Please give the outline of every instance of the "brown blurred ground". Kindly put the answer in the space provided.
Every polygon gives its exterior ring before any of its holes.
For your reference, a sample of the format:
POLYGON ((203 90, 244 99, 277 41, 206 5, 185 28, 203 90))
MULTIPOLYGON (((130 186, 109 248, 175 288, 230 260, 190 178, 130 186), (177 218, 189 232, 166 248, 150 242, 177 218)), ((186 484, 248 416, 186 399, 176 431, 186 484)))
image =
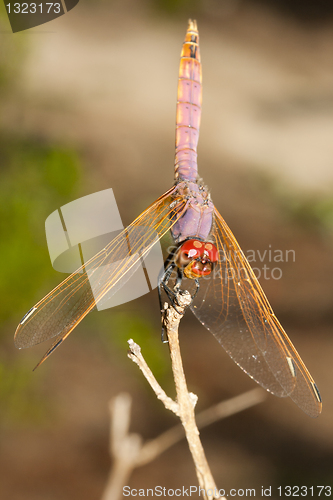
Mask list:
MULTIPOLYGON (((283 264, 283 279, 261 281, 273 307, 318 384, 324 403, 323 415, 314 422, 289 401, 268 396, 267 403, 204 430, 201 435, 217 484, 223 488, 241 487, 246 488, 284 484, 332 484, 333 432, 332 361, 332 235, 299 225, 284 207, 286 197, 302 198, 305 194, 332 196, 333 177, 333 144, 332 139, 333 99, 332 26, 304 26, 258 7, 236 6, 232 9, 203 14, 198 18, 204 81, 203 115, 199 147, 199 170, 212 192, 213 199, 244 249, 295 249, 296 262, 283 264)), ((152 13, 145 4, 131 4, 131 8, 79 4, 69 15, 24 34, 29 50, 22 72, 4 106, 1 119, 2 129, 78 148, 85 162, 85 174, 90 181, 85 194, 112 186, 125 224, 129 222, 171 185, 178 61, 187 20, 152 13)), ((126 331, 122 335, 123 348, 105 349, 106 337, 118 334, 107 327, 113 311, 106 311, 100 321, 94 312, 37 374, 41 395, 50 407, 48 420, 41 425, 6 425, 1 438, 0 473, 1 498, 18 500, 99 499, 109 471, 107 400, 123 389, 134 396, 133 429, 151 439, 175 422, 154 399, 136 368, 126 361, 126 331)), ((201 408, 255 386, 239 369, 191 315, 184 320, 181 335, 189 388, 198 394, 201 408)), ((150 465, 137 470, 129 482, 133 488, 153 487, 158 484, 173 488, 197 483, 186 444, 181 443, 150 465)), ((129 316, 146 313, 158 338, 160 329, 156 292, 120 308, 129 316)), ((10 354, 33 366, 43 348, 10 354)), ((156 344, 161 356, 168 362, 165 346, 156 344)), ((18 323, 23 311, 12 321, 18 323)))

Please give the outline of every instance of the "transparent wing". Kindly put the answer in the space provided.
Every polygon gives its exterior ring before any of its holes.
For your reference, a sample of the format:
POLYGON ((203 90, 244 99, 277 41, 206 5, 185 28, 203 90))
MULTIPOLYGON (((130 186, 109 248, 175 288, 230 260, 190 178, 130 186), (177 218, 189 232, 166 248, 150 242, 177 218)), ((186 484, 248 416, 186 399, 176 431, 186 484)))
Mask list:
POLYGON ((265 295, 248 262, 231 231, 220 214, 215 208, 215 220, 213 234, 219 253, 219 261, 214 268, 213 273, 200 281, 200 290, 191 307, 194 314, 201 322, 216 338, 235 362, 252 378, 269 391, 280 397, 290 396, 299 407, 312 417, 318 416, 322 407, 319 392, 311 376, 293 345, 275 316, 265 295))
POLYGON ((16 331, 14 340, 17 348, 24 348, 29 347, 54 337, 58 337, 41 362, 67 337, 76 326, 95 306, 106 294, 118 289, 126 280, 126 276, 131 274, 138 267, 141 258, 146 256, 152 247, 170 228, 182 215, 186 207, 186 201, 171 196, 176 188, 172 188, 140 215, 137 219, 83 266, 67 278, 40 301, 27 313, 21 321, 16 331))

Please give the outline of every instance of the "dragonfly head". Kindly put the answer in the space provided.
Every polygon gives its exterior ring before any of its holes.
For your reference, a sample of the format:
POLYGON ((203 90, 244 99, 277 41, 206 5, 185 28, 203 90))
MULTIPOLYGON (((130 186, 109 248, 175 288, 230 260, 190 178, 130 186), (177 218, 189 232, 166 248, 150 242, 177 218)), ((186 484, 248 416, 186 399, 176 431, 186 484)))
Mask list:
POLYGON ((218 252, 214 244, 210 242, 204 242, 192 239, 184 242, 179 248, 175 258, 175 262, 178 267, 182 268, 185 276, 190 279, 196 279, 210 274, 214 264, 218 259, 218 252))

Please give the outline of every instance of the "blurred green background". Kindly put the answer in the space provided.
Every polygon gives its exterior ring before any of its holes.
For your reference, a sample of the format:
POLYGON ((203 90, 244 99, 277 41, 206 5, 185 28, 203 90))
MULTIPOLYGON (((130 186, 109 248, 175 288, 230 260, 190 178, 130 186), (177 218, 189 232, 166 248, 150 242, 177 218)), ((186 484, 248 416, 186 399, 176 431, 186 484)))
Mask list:
MULTIPOLYGON (((323 398, 323 414, 315 421, 303 414, 291 401, 270 397, 262 405, 202 430, 202 439, 217 485, 226 489, 294 485, 332 485, 333 437, 332 355, 333 241, 333 13, 332 2, 206 0, 81 1, 73 11, 51 23, 13 35, 2 4, 0 8, 0 446, 0 497, 13 500, 100 499, 111 463, 108 453, 108 401, 123 389, 133 396, 132 429, 149 440, 177 422, 156 400, 136 367, 127 358, 127 338, 139 342, 153 371, 170 395, 174 396, 167 349, 160 341, 160 318, 156 291, 120 307, 87 316, 60 349, 36 372, 31 371, 48 347, 43 345, 27 351, 16 351, 13 342, 14 329, 27 310, 65 276, 52 269, 46 245, 44 221, 51 212, 77 198, 112 186, 124 224, 128 224, 173 183, 174 127, 179 55, 189 16, 198 20, 203 68, 203 110, 199 150, 199 172, 211 189, 213 200, 245 251, 295 250, 295 262, 279 262, 283 278, 260 280, 272 306, 317 383, 323 398)), ((199 396, 198 410, 256 386, 228 357, 212 337, 189 313, 182 322, 181 341, 189 388, 199 396)), ((145 467, 136 470, 128 483, 134 488, 161 486, 176 488, 196 484, 195 472, 184 441, 145 467)), ((267 260, 251 264, 258 268, 274 266, 267 260)))

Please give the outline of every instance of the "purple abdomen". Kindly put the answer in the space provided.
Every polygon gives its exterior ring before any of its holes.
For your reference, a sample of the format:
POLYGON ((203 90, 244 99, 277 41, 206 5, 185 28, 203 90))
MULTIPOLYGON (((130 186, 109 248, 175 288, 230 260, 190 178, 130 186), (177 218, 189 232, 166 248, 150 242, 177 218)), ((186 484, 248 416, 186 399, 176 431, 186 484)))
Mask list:
POLYGON ((177 100, 176 137, 175 174, 176 181, 182 180, 195 181, 197 177, 197 147, 201 115, 202 88, 201 83, 201 68, 199 46, 199 39, 196 22, 190 21, 181 53, 177 100))
POLYGON ((214 208, 206 189, 198 183, 197 154, 197 148, 201 115, 202 88, 201 68, 199 46, 199 39, 196 22, 190 20, 181 54, 178 88, 177 103, 176 134, 175 175, 178 195, 188 200, 188 206, 186 211, 179 221, 171 228, 171 233, 175 242, 179 243, 190 238, 198 238, 206 241, 211 231, 212 225, 214 208))

